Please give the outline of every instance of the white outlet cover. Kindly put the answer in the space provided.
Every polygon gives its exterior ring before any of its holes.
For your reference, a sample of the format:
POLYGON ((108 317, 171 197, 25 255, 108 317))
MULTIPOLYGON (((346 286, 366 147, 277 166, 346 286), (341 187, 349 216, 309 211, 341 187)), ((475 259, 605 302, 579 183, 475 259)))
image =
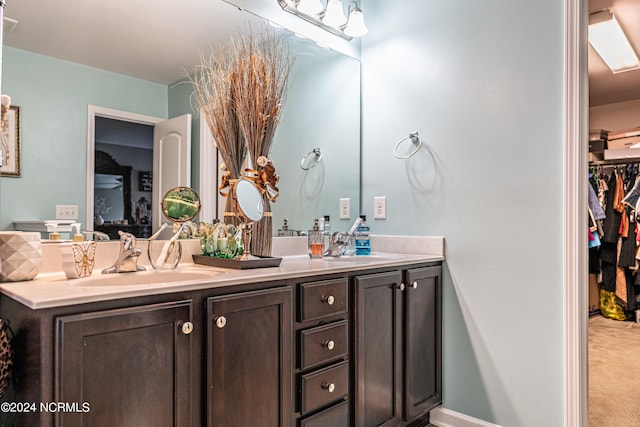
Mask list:
POLYGON ((377 196, 375 197, 374 198, 374 219, 386 219, 386 196, 377 196))

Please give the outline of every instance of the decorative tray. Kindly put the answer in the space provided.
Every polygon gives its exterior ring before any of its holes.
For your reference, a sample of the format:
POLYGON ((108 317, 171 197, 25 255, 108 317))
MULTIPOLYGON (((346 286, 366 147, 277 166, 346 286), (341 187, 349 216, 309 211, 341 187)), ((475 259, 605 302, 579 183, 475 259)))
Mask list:
POLYGON ((193 254, 192 257, 195 264, 224 268, 241 269, 249 269, 271 267, 276 267, 280 265, 282 258, 278 257, 260 257, 252 256, 247 260, 241 260, 237 258, 221 258, 213 257, 201 254, 193 254))

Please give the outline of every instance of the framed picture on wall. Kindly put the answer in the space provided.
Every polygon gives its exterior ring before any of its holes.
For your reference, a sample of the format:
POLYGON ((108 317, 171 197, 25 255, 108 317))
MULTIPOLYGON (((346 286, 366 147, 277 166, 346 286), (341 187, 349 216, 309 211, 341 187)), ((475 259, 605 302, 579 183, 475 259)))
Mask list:
POLYGON ((2 154, 2 160, 0 164, 0 176, 13 177, 20 177, 21 174, 20 169, 20 106, 10 106, 7 116, 7 128, 0 131, 0 150, 2 154))
POLYGON ((148 192, 152 191, 152 174, 151 172, 139 171, 138 173, 139 185, 139 190, 137 191, 144 191, 148 192))

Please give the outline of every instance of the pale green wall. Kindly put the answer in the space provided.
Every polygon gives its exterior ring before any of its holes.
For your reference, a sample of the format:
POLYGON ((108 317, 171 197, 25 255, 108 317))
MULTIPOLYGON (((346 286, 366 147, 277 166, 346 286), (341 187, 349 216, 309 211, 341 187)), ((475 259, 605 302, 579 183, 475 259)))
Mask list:
POLYGON ((446 262, 444 304, 444 407, 506 427, 563 426, 563 287, 562 262, 563 184, 563 3, 555 0, 474 1, 452 0, 437 3, 411 0, 401 3, 385 1, 365 2, 369 33, 363 40, 363 212, 372 215, 374 195, 388 196, 388 220, 368 222, 375 234, 442 235, 446 240, 446 262), (422 134, 425 146, 410 160, 398 160, 391 155, 394 144, 413 130, 422 134))
POLYGON ((79 206, 79 216, 81 221, 85 219, 86 179, 87 110, 89 104, 163 118, 168 116, 168 101, 167 86, 4 46, 3 51, 2 91, 12 97, 12 103, 21 107, 21 178, 0 178, 0 230, 13 229, 12 220, 55 219, 55 204, 74 204, 79 206))

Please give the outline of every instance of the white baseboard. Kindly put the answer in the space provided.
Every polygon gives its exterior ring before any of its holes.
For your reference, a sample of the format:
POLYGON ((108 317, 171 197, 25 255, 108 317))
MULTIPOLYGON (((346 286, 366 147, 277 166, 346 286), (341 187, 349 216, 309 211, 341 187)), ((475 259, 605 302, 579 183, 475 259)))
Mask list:
POLYGON ((430 423, 439 427, 500 427, 494 424, 484 421, 441 407, 436 407, 430 413, 430 423))

